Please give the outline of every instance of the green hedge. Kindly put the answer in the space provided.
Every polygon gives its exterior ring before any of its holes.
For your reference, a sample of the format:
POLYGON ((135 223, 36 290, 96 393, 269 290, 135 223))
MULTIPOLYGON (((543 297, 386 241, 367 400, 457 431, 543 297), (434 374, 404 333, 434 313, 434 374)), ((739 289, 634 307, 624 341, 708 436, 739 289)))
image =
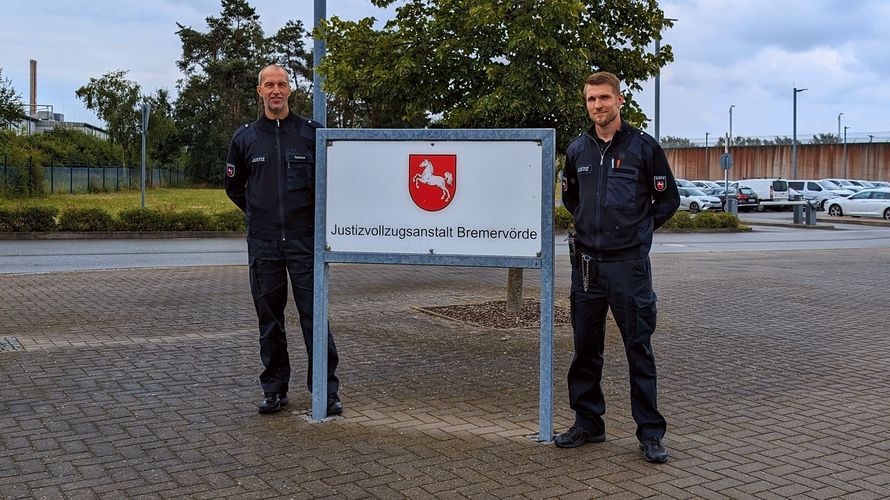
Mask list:
POLYGON ((123 231, 161 231, 165 229, 165 222, 162 213, 156 210, 144 208, 125 209, 118 213, 117 228, 123 231))
MULTIPOLYGON (((154 231, 244 231, 246 227, 245 216, 239 209, 210 215, 196 210, 176 212, 168 209, 162 210, 139 208, 122 210, 115 219, 101 208, 66 208, 56 224, 57 209, 50 207, 28 207, 10 210, 0 209, 0 232, 41 232, 58 230, 65 231, 109 231, 113 230, 141 232, 154 231)), ((702 212, 696 215, 680 210, 663 226, 668 229, 695 229, 724 228, 737 229, 740 225, 738 217, 725 212, 702 212)), ((565 230, 573 225, 572 215, 563 207, 556 207, 554 226, 556 230, 565 230)))
MULTIPOLYGON (((693 215, 685 211, 677 211, 671 219, 667 221, 663 227, 669 229, 699 229, 722 228, 737 229, 740 224, 738 217, 726 212, 712 212, 708 211, 693 215)), ((561 206, 556 208, 555 214, 554 229, 561 230, 567 229, 573 226, 573 219, 571 215, 565 207, 561 206)))
POLYGON ((54 207, 29 207, 25 208, 0 209, 0 232, 37 232, 60 231, 83 232, 127 231, 138 232, 169 231, 246 231, 246 216, 238 209, 221 213, 209 214, 195 210, 175 212, 169 209, 160 210, 143 208, 126 209, 120 212, 116 218, 101 208, 66 208, 61 213, 54 207))
POLYGON ((0 209, 0 231, 11 232, 41 232, 52 231, 57 229, 55 218, 58 213, 57 209, 53 207, 23 207, 25 208, 5 209, 0 209))
POLYGON ((738 229, 740 224, 739 218, 727 212, 713 212, 707 211, 694 215, 684 211, 677 211, 671 219, 666 222, 663 227, 667 229, 708 229, 717 228, 738 229))
POLYGON ((89 208, 68 208, 62 211, 59 217, 58 226, 59 231, 83 232, 102 231, 110 231, 114 229, 115 225, 113 218, 109 213, 100 208, 93 207, 89 208))

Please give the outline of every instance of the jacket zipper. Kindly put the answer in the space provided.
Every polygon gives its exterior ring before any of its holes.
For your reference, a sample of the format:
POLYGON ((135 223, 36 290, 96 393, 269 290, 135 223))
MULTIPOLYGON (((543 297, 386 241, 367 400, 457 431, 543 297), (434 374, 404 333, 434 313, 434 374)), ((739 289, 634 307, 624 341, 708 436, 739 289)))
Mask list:
POLYGON ((286 171, 282 168, 281 159, 280 132, 280 120, 276 118, 276 160, 278 175, 279 212, 281 232, 281 240, 286 241, 285 226, 285 197, 286 171))
POLYGON ((601 248, 602 231, 600 230, 601 220, 601 214, 606 208, 603 194, 607 174, 603 172, 603 168, 605 156, 614 140, 607 143, 605 149, 601 148, 595 137, 587 134, 593 141, 597 147, 600 154, 600 161, 598 173, 599 176, 597 186, 597 197, 596 201, 597 207, 595 219, 595 248, 601 248))

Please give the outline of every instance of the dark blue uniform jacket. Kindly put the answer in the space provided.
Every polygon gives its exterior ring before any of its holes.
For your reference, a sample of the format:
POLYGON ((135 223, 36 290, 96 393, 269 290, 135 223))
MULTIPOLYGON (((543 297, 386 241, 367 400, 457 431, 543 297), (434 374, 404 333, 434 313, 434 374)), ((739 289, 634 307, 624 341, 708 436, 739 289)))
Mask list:
POLYGON ((314 210, 315 140, 319 124, 291 112, 284 120, 270 120, 264 115, 254 122, 242 126, 234 133, 227 158, 225 184, 227 194, 237 206, 246 212, 249 236, 267 240, 280 240, 300 238, 314 234, 314 210))
POLYGON ((675 212, 679 205, 679 196, 675 181, 663 150, 654 138, 627 123, 623 123, 609 144, 595 138, 595 125, 573 140, 567 149, 566 164, 563 174, 563 205, 572 213, 575 224, 577 249, 603 260, 623 260, 642 257, 649 253, 654 230, 663 225, 675 212))

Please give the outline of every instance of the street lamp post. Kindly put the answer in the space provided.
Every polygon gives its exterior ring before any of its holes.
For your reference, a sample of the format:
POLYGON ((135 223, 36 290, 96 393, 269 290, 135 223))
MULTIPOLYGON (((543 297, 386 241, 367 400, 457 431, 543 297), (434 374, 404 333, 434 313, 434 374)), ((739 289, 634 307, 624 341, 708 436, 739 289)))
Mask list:
MULTIPOLYGON (((658 142, 660 139, 660 66, 659 66, 656 73, 655 78, 654 125, 654 137, 658 142)), ((660 50, 661 35, 659 30, 659 34, 655 41, 655 55, 657 56, 660 50)), ((672 22, 678 19, 666 18, 663 20, 672 22)))
POLYGON ((728 137, 727 146, 730 147, 732 146, 732 137, 733 139, 732 130, 733 113, 732 109, 737 106, 733 104, 729 106, 729 133, 728 137))
MULTIPOLYGON (((326 96, 322 89, 323 79, 318 70, 326 51, 326 45, 325 40, 319 37, 314 40, 313 71, 313 116, 316 122, 323 126, 327 126, 327 115, 326 96)), ((318 28, 322 20, 326 19, 326 0, 315 0, 314 5, 314 9, 315 27, 318 28)))
POLYGON ((848 173, 847 150, 847 129, 852 128, 849 126, 843 126, 843 168, 844 174, 843 178, 846 179, 848 178, 848 173))
POLYGON ((838 115, 837 122, 838 120, 838 125, 837 142, 841 142, 841 117, 845 114, 841 111, 838 115))
POLYGON ((708 177, 709 167, 709 144, 708 140, 709 136, 709 132, 705 132, 705 170, 704 174, 705 178, 708 177))
MULTIPOLYGON (((869 144, 867 148, 866 162, 866 166, 865 171, 867 175, 870 169, 869 166, 871 162, 871 152, 873 140, 873 135, 869 134, 869 144)), ((872 178, 877 179, 878 177, 876 169, 874 169, 874 175, 870 176, 866 175, 866 178, 872 178)))
POLYGON ((806 90, 806 88, 800 89, 795 87, 793 90, 793 127, 792 150, 792 179, 798 179, 797 172, 797 94, 806 90))

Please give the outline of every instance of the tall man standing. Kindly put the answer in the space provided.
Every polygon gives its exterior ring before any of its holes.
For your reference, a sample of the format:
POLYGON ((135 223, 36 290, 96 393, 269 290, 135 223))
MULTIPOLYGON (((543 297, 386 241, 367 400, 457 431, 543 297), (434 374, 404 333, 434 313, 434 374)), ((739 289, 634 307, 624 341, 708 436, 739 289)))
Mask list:
MULTIPOLYGON (((314 206, 315 144, 317 123, 289 111, 288 100, 291 91, 288 74, 282 67, 273 64, 265 67, 259 74, 257 91, 263 102, 263 113, 257 120, 241 127, 234 133, 227 158, 225 184, 227 195, 247 215, 249 268, 250 286, 259 322, 261 359, 264 366, 260 379, 264 395, 258 407, 260 413, 274 413, 286 405, 291 370, 287 347, 284 313, 287 301, 288 276, 292 286, 308 358, 307 386, 312 390, 314 206)), ((333 338, 328 331, 327 414, 332 415, 343 413, 338 394, 339 380, 335 373, 339 358, 333 338)))
POLYGON ((632 414, 637 426, 636 434, 647 461, 660 463, 667 460, 668 454, 661 442, 666 430, 666 422, 657 409, 656 368, 650 338, 656 327, 656 296, 653 290, 649 254, 654 231, 668 220, 679 206, 678 191, 664 152, 655 139, 623 121, 619 113, 624 102, 617 76, 607 72, 597 72, 587 78, 584 88, 587 110, 594 124, 569 144, 562 183, 564 205, 573 214, 576 233, 573 246, 571 304, 575 354, 568 375, 570 406, 576 413, 574 426, 554 440, 558 447, 569 448, 605 440, 605 403, 601 386, 606 314, 610 308, 621 333, 629 366, 632 414))

